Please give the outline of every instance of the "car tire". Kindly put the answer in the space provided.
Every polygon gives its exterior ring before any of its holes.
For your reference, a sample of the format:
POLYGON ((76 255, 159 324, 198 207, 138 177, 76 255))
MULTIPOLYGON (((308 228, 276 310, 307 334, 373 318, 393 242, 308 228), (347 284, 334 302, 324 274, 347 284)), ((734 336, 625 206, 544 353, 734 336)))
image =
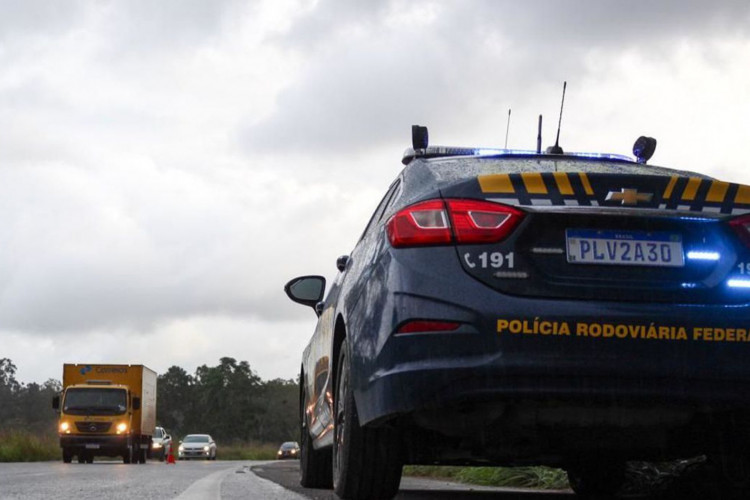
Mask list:
POLYGON ((625 481, 625 476, 626 464, 624 461, 603 459, 598 461, 589 461, 576 463, 569 466, 567 471, 570 487, 578 496, 585 498, 598 498, 604 496, 611 496, 621 489, 625 481))
POLYGON ((389 499, 395 496, 398 491, 402 472, 402 461, 398 434, 394 429, 387 427, 368 428, 360 426, 351 383, 351 357, 348 343, 345 339, 341 347, 337 372, 334 407, 335 421, 334 425, 333 466, 334 491, 342 499, 374 500, 389 499))
MULTIPOLYGON (((301 440, 300 463, 300 485, 306 488, 314 488, 329 489, 333 487, 332 470, 332 449, 315 450, 305 422, 305 400, 301 398, 301 421, 300 430, 301 440)), ((304 395, 304 387, 302 390, 304 395)))

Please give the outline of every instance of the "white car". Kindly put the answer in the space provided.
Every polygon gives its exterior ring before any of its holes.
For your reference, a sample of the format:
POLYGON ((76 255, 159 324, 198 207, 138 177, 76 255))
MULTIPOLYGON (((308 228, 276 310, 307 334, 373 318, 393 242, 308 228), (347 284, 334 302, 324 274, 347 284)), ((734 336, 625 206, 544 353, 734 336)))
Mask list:
POLYGON ((164 461, 168 454, 172 441, 171 437, 163 427, 156 426, 152 437, 151 458, 157 458, 161 461, 164 461))
POLYGON ((194 458, 204 458, 210 460, 216 460, 217 447, 215 442, 211 436, 207 434, 191 434, 186 436, 180 443, 178 450, 178 457, 180 460, 194 458))

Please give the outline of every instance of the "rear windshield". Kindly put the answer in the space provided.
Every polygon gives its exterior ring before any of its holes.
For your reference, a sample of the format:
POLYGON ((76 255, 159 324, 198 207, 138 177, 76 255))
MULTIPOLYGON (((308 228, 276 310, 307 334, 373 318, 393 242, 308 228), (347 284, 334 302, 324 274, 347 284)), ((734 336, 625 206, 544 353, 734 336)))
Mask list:
POLYGON ((188 435, 190 436, 185 437, 184 442, 190 443, 193 442, 208 442, 209 440, 208 436, 206 435, 188 435))
POLYGON ((693 172, 676 170, 662 167, 614 161, 593 161, 569 159, 546 159, 524 158, 503 159, 495 158, 453 158, 451 159, 433 160, 429 161, 429 169, 436 177, 439 182, 451 182, 481 175, 486 175, 499 173, 550 172, 575 172, 598 173, 632 175, 650 175, 671 176, 676 175, 709 179, 710 177, 693 172))

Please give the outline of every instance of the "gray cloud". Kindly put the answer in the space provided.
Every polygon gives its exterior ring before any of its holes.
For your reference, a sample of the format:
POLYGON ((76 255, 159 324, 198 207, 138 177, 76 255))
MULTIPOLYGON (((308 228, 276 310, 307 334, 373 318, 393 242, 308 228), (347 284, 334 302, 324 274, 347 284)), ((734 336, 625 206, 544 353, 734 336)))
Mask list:
POLYGON ((275 112, 262 121, 248 124, 240 139, 247 151, 287 149, 314 151, 338 150, 349 151, 373 146, 373 141, 404 143, 404 124, 421 123, 441 126, 446 116, 471 123, 487 115, 487 109, 506 110, 510 103, 528 102, 533 87, 546 91, 559 86, 566 79, 579 81, 598 69, 586 66, 587 55, 591 52, 637 50, 650 57, 661 51, 665 55, 683 40, 745 36, 750 33, 750 3, 737 1, 707 4, 696 0, 688 2, 619 2, 614 0, 562 2, 548 0, 531 5, 512 1, 451 2, 438 4, 394 1, 366 7, 360 17, 356 5, 338 12, 336 2, 323 2, 306 17, 302 17, 286 37, 287 45, 298 41, 297 49, 310 58, 300 79, 278 96, 275 112), (425 19, 415 16, 413 26, 389 22, 390 16, 422 6, 425 19), (429 18, 431 9, 439 13, 429 18))
POLYGON ((335 277, 335 257, 352 249, 374 206, 401 166, 399 160, 414 122, 429 126, 433 143, 497 145, 503 136, 508 107, 513 107, 512 147, 527 147, 534 139, 537 114, 545 113, 545 138, 554 131, 562 80, 570 81, 561 141, 568 150, 575 142, 589 150, 627 152, 633 138, 645 132, 660 139, 659 162, 743 179, 738 148, 746 118, 750 7, 744 2, 633 2, 597 1, 347 2, 292 0, 285 2, 198 1, 65 3, 0 1, 0 278, 0 345, 28 339, 12 354, 29 352, 28 343, 43 343, 54 367, 67 350, 66 339, 105 339, 110 346, 101 356, 117 357, 120 337, 128 337, 134 363, 146 338, 177 344, 188 331, 192 342, 178 358, 204 364, 202 346, 235 339, 227 349, 267 355, 266 345, 240 345, 245 329, 274 330, 277 352, 298 352, 311 332, 315 315, 285 298, 281 286, 294 275, 317 273, 335 277), (284 330, 298 345, 284 344, 284 330), (694 143, 717 145, 696 151, 694 143))

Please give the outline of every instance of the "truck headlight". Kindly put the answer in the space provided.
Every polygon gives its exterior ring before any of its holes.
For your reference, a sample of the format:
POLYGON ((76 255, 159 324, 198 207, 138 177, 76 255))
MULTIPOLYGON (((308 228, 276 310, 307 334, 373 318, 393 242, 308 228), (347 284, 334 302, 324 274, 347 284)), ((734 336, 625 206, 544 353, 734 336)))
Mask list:
POLYGON ((70 433, 70 425, 68 422, 64 421, 65 422, 61 422, 59 426, 59 431, 62 433, 70 433))
POLYGON ((118 424, 117 425, 116 430, 117 434, 121 434, 127 431, 128 427, 127 423, 122 422, 118 424))

